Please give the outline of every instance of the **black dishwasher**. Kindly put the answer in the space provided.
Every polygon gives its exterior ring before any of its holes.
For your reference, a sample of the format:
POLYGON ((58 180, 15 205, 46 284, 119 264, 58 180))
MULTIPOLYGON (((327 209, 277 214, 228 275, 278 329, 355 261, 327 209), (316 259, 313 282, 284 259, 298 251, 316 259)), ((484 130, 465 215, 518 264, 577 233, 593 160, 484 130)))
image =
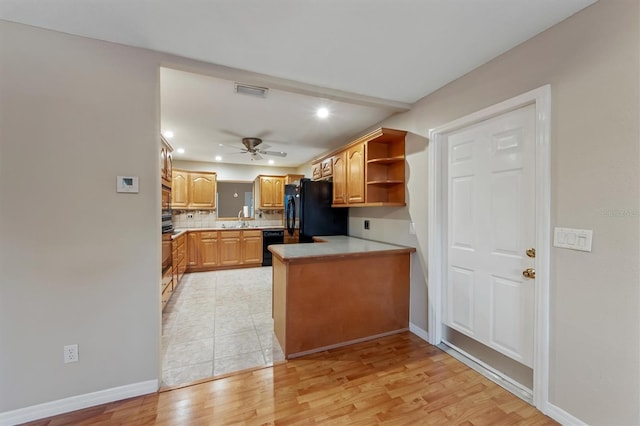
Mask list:
POLYGON ((272 253, 268 250, 268 246, 274 244, 284 244, 284 229, 263 229, 263 259, 262 266, 272 266, 272 253))

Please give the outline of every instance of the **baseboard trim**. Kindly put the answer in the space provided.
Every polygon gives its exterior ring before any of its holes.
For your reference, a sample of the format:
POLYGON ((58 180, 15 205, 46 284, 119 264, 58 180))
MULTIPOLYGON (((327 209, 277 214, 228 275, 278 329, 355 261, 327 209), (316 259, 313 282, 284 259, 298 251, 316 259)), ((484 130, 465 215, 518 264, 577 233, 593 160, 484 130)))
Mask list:
POLYGON ((412 323, 410 323, 409 326, 409 331, 427 342, 429 342, 428 333, 427 331, 423 329, 412 323))
POLYGON ((316 353, 351 345, 368 341, 392 335, 402 333, 408 330, 404 328, 374 335, 356 339, 322 347, 316 348, 311 350, 303 351, 291 354, 286 358, 289 359, 296 358, 316 353))
POLYGON ((103 404, 133 397, 157 392, 158 388, 158 380, 148 380, 150 381, 140 382, 90 393, 65 398, 58 400, 31 406, 11 411, 0 413, 0 426, 8 426, 40 419, 103 404))
POLYGON ((563 425, 580 426, 585 426, 588 424, 570 414, 564 410, 548 402, 546 404, 545 410, 542 410, 544 413, 556 421, 563 425))

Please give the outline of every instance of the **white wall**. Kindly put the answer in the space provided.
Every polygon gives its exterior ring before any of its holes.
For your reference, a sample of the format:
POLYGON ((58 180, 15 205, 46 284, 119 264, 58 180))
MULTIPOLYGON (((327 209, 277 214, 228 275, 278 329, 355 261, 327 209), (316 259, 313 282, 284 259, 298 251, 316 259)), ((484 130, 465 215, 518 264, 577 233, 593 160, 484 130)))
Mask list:
POLYGON ((158 61, 145 51, 0 21, 0 55, 2 74, 0 81, 0 314, 0 413, 94 391, 158 379, 160 296, 160 230, 159 130, 158 61), (139 176, 139 194, 116 194, 116 175, 139 176), (79 344, 79 363, 63 364, 63 344, 79 344))
MULTIPOLYGON (((551 309, 550 402, 589 424, 640 424, 640 249, 640 143, 639 105, 640 55, 639 7, 637 0, 617 0, 599 2, 419 101, 409 112, 395 116, 380 124, 387 127, 403 129, 426 138, 430 129, 491 105, 546 84, 552 86, 552 226, 585 228, 594 230, 593 252, 587 253, 555 248, 551 250, 551 309)), ((419 147, 407 157, 410 172, 408 184, 410 196, 406 212, 396 212, 390 220, 386 211, 374 209, 351 209, 351 226, 365 216, 372 221, 371 238, 401 243, 407 239, 405 230, 410 220, 415 222, 419 251, 426 260, 427 174, 427 153, 419 147)), ((412 322, 419 306, 412 293, 412 322)))

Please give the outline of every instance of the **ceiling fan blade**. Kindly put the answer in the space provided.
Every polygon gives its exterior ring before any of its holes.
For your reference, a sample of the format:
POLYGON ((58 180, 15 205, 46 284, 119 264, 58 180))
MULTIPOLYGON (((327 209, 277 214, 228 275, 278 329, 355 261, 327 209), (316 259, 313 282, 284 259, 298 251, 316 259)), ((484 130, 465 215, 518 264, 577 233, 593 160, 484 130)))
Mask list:
POLYGON ((269 135, 273 133, 271 130, 266 130, 259 133, 259 134, 254 137, 256 137, 260 139, 264 139, 269 135))
POLYGON ((238 138, 242 139, 244 136, 235 132, 229 130, 223 129, 219 129, 220 132, 228 135, 233 136, 236 138, 238 138))
POLYGON ((222 147, 236 150, 240 150, 242 152, 248 152, 248 150, 243 147, 241 147, 225 144, 219 143, 218 146, 222 147))
POLYGON ((264 158, 257 152, 253 153, 252 154, 252 160, 260 160, 264 158))
POLYGON ((288 156, 286 152, 270 151, 266 151, 260 150, 259 152, 262 154, 273 156, 284 157, 288 156))

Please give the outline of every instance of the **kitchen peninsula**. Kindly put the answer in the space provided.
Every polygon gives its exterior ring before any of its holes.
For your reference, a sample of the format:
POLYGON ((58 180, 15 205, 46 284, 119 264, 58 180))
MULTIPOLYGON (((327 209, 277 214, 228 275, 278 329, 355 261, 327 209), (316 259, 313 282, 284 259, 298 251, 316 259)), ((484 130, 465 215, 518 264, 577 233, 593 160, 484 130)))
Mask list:
POLYGON ((327 236, 316 239, 317 243, 306 244, 273 245, 268 248, 273 254, 273 303, 272 307, 275 333, 287 358, 295 357, 406 330, 408 326, 409 312, 410 256, 416 249, 345 236, 327 236))

